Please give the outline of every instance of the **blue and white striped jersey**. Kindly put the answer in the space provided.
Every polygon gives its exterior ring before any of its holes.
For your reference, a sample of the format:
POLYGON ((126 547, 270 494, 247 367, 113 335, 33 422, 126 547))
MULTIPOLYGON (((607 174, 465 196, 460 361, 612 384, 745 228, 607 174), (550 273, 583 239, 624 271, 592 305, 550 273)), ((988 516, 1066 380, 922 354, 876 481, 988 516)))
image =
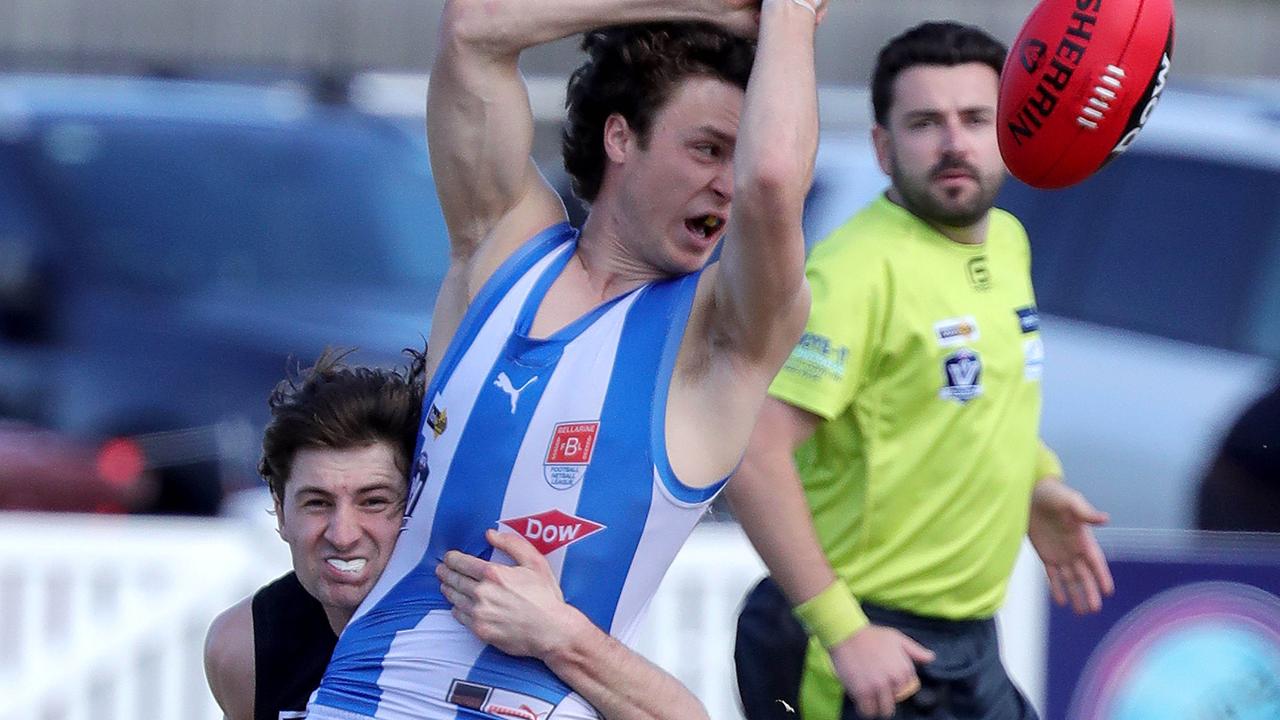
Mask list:
POLYGON ((482 643, 452 617, 433 570, 452 548, 485 558, 494 552, 483 537, 488 528, 524 534, 547 558, 567 599, 601 628, 628 643, 665 570, 724 481, 705 489, 688 488, 675 478, 666 454, 664 429, 668 388, 700 273, 648 284, 599 307, 545 340, 529 337, 536 310, 576 249, 576 232, 566 223, 541 232, 504 263, 472 303, 429 386, 406 523, 385 572, 343 633, 310 710, 314 719, 444 720, 499 717, 532 720, 595 720, 597 713, 537 660, 512 657, 482 643))

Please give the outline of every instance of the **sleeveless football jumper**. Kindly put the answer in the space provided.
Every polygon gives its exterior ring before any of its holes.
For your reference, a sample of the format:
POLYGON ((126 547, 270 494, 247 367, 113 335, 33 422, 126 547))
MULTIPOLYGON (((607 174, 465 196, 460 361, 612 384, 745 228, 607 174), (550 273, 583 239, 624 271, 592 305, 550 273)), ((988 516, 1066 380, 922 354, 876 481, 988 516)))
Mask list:
POLYGON ((305 717, 304 711, 309 698, 319 683, 337 639, 332 630, 322 605, 304 589, 292 571, 256 591, 251 602, 255 661, 254 720, 282 720, 305 717))
POLYGON ((665 449, 665 399, 701 272, 651 283, 607 302, 544 340, 529 337, 534 317, 547 291, 575 253, 577 232, 564 223, 536 235, 501 266, 473 301, 428 388, 405 523, 385 573, 342 634, 310 709, 313 720, 521 718, 527 720, 595 720, 599 715, 538 660, 509 656, 483 643, 452 617, 433 570, 449 549, 512 564, 483 539, 486 529, 521 533, 545 555, 569 603, 623 643, 631 641, 645 609, 665 571, 724 481, 695 490, 675 478, 665 449))

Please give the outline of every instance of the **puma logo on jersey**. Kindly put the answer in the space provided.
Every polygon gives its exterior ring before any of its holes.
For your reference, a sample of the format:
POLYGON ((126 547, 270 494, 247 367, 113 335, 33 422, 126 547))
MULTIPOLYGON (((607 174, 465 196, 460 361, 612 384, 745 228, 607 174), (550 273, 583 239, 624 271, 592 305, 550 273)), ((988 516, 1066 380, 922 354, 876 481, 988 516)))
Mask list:
POLYGON ((512 382, 505 372, 500 372, 495 380, 493 384, 504 392, 509 395, 511 407, 511 414, 515 415, 520 394, 530 385, 539 378, 536 376, 532 377, 519 388, 515 388, 512 382))

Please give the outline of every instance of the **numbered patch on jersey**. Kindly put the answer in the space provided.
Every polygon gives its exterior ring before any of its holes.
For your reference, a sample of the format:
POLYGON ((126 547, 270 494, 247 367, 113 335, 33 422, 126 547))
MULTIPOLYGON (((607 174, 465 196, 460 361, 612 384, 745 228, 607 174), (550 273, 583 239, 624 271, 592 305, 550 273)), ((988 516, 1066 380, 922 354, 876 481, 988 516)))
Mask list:
POLYGON ((581 481, 591 460, 599 427, 599 421, 562 423, 555 425, 544 464, 544 477, 551 487, 560 490, 570 489, 581 481))
POLYGON ((519 720, 545 720, 557 706, 541 699, 527 694, 454 678, 447 696, 447 701, 456 705, 483 713, 489 716, 519 720))
POLYGON ((979 353, 966 348, 962 348, 948 355, 943 362, 944 387, 940 390, 940 397, 953 400, 965 404, 982 395, 981 377, 982 367, 979 353))

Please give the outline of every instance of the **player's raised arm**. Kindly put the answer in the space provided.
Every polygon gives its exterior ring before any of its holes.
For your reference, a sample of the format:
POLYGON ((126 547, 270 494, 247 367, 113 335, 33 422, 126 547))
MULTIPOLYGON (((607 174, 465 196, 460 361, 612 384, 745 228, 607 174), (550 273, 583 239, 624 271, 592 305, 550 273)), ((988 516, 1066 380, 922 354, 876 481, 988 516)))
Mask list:
POLYGON ((514 244, 525 241, 532 233, 566 218, 561 201, 529 159, 533 135, 533 119, 528 95, 517 65, 520 52, 530 47, 606 25, 658 20, 699 19, 725 21, 747 28, 752 19, 752 0, 464 0, 449 0, 445 5, 438 53, 432 71, 427 111, 431 161, 455 259, 467 260, 491 237, 514 244))
POLYGON ((757 56, 745 98, 734 159, 734 196, 729 240, 724 249, 716 292, 715 332, 727 340, 734 351, 773 373, 791 350, 809 310, 803 272, 805 252, 801 222, 804 199, 811 183, 818 132, 816 85, 814 61, 814 33, 826 0, 764 0, 757 56))

